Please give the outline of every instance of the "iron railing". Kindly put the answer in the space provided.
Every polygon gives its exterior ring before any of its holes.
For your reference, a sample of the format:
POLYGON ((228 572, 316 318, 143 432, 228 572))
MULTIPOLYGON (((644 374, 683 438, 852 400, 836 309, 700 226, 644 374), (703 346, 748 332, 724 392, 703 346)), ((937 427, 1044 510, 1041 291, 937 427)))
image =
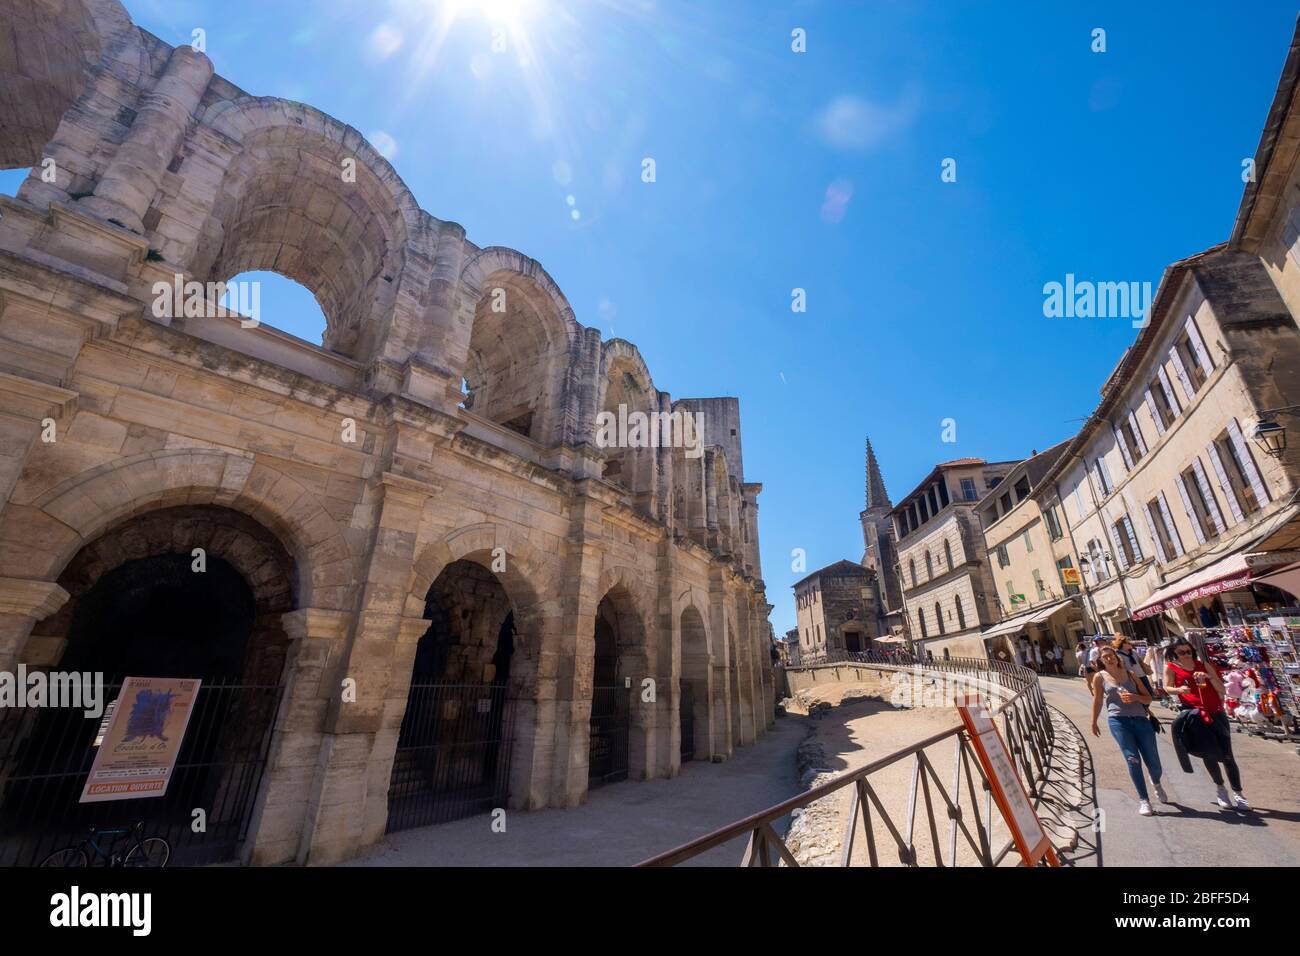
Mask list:
MULTIPOLYGON (((0 865, 32 866, 56 849, 77 841, 91 826, 111 827, 143 821, 146 835, 166 837, 172 848, 171 865, 197 865, 235 861, 245 838, 267 759, 271 730, 282 692, 281 685, 248 685, 237 679, 206 679, 199 691, 165 796, 82 804, 79 799, 96 752, 95 742, 102 718, 85 716, 80 706, 0 709, 0 865)), ((118 677, 105 683, 103 701, 115 701, 120 693, 122 680, 118 677)))
POLYGON ((388 797, 388 832, 447 822, 505 807, 509 797, 509 771, 514 730, 515 704, 505 684, 477 685, 412 683, 395 754, 388 797))
MULTIPOLYGON (((916 839, 918 821, 928 833, 936 867, 957 865, 959 845, 983 866, 999 866, 1015 848, 1009 834, 1004 844, 994 848, 994 828, 1000 818, 987 778, 961 723, 812 788, 792 798, 642 862, 640 866, 674 866, 748 834, 748 841, 741 866, 800 865, 776 829, 785 817, 849 787, 851 803, 840 856, 840 866, 851 866, 859 830, 865 842, 869 866, 881 866, 881 836, 876 833, 876 814, 902 866, 922 866, 916 839), (902 813, 891 814, 873 782, 885 770, 909 759, 912 763, 910 791, 902 813), (931 757, 944 745, 955 750, 951 780, 945 785, 931 757), (946 839, 941 839, 940 828, 946 822, 946 839)), ((905 652, 833 652, 813 662, 803 661, 791 671, 814 667, 868 667, 885 672, 914 671, 924 680, 957 676, 986 695, 1002 696, 1003 702, 993 709, 1014 765, 1036 809, 1040 806, 1048 776, 1052 771, 1056 730, 1035 673, 1020 665, 992 660, 955 658, 920 662, 905 652)))
POLYGON ((629 775, 629 747, 632 691, 624 686, 597 686, 593 688, 590 722, 589 761, 589 787, 626 780, 629 775))

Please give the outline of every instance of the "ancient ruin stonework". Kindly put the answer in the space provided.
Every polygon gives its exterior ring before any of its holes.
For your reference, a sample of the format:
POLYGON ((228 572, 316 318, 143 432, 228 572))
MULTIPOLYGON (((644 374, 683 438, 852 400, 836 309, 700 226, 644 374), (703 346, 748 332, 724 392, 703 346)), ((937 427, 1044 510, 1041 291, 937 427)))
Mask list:
POLYGON ((23 664, 55 667, 75 649, 79 607, 104 576, 135 563, 202 549, 211 565, 246 582, 251 630, 238 678, 282 682, 283 693, 269 729, 269 754, 240 852, 249 863, 331 863, 382 837, 412 670, 425 635, 443 642, 429 664, 454 682, 507 683, 516 706, 508 774, 513 807, 575 806, 588 792, 593 685, 632 682, 626 772, 634 779, 676 775, 682 758, 719 759, 763 733, 773 720, 773 682, 757 529, 758 484, 744 480, 737 399, 674 399, 656 387, 635 346, 582 325, 542 265, 515 250, 474 246, 462 227, 421 210, 395 171, 357 131, 306 105, 244 93, 189 46, 173 47, 134 26, 117 0, 0 0, 0 168, 32 168, 16 199, 0 199, 0 670, 23 664), (158 289, 182 279, 217 283, 254 270, 275 271, 311 289, 326 315, 324 348, 233 317, 157 313, 158 289), (702 447, 599 448, 592 439, 598 414, 623 406, 641 413, 702 412, 702 447))

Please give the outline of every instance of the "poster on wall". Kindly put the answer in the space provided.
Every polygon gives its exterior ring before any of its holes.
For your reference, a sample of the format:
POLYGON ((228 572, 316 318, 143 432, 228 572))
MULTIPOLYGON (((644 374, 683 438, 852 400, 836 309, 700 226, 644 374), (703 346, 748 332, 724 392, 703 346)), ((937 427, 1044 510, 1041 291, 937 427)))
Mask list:
POLYGON ((124 681, 107 728, 104 732, 79 802, 84 803, 163 796, 169 784, 201 684, 199 679, 167 678, 128 678, 124 681))

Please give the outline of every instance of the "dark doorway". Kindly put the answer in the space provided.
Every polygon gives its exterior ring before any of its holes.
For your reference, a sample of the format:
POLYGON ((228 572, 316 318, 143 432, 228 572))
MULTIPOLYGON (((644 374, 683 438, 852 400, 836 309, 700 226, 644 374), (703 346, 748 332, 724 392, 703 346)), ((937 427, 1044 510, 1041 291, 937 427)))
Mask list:
POLYGON ((98 674, 103 678, 103 704, 115 701, 125 677, 198 678, 202 683, 166 794, 161 797, 82 804, 78 801, 96 752, 94 744, 101 720, 74 706, 0 712, 0 864, 32 865, 94 826, 109 827, 143 821, 147 834, 164 836, 172 846, 172 865, 201 864, 237 860, 265 766, 272 725, 281 694, 279 683, 259 684, 244 680, 260 610, 250 585, 232 565, 216 554, 206 554, 206 567, 199 571, 188 551, 132 559, 102 574, 77 600, 69 613, 66 652, 54 671, 98 674), (202 811, 202 828, 195 832, 196 810, 202 811))
POLYGON ((629 766, 630 693, 619 673, 619 639, 615 614, 607 599, 603 600, 598 610, 595 626, 595 652, 589 750, 589 787, 627 779, 629 766))
POLYGON ((509 773, 514 711, 511 671, 517 636, 514 613, 509 598, 494 574, 474 562, 458 561, 448 566, 434 583, 426 598, 425 617, 431 624, 417 646, 406 710, 402 722, 390 781, 387 828, 389 832, 450 821, 506 807, 509 797, 509 773))
POLYGON ((860 653, 862 650, 860 633, 856 631, 846 631, 845 638, 846 650, 850 653, 860 653))

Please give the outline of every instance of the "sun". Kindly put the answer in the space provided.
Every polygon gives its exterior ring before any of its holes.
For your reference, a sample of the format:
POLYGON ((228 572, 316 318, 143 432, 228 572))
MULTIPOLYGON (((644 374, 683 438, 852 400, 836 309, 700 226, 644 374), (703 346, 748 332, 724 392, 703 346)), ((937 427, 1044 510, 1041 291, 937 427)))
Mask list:
POLYGON ((450 0, 451 13, 453 17, 479 16, 490 21, 501 23, 509 27, 517 28, 534 15, 540 5, 540 0, 450 0))

